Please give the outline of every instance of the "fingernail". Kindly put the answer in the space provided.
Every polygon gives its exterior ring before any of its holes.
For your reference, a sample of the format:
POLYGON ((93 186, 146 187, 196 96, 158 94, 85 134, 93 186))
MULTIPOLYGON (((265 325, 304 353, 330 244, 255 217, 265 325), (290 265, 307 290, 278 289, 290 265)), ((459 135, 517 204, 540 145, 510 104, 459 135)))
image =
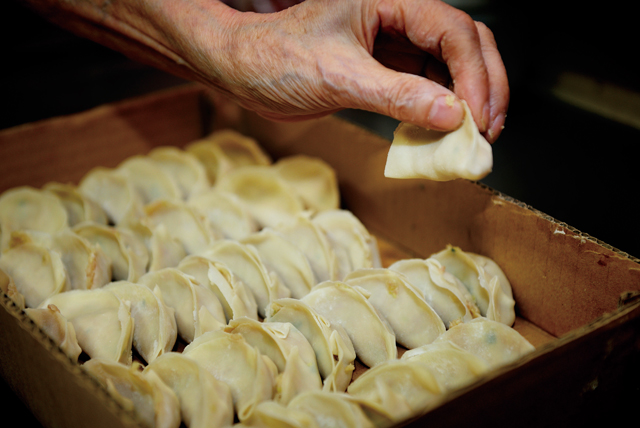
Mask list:
POLYGON ((506 119, 506 115, 504 113, 500 113, 494 120, 487 132, 488 140, 491 143, 495 142, 501 133, 504 128, 504 124, 506 119))
POLYGON ((428 120, 431 129, 441 131, 447 131, 455 129, 461 125, 464 118, 464 110, 460 101, 452 95, 439 95, 433 102, 429 113, 428 120))

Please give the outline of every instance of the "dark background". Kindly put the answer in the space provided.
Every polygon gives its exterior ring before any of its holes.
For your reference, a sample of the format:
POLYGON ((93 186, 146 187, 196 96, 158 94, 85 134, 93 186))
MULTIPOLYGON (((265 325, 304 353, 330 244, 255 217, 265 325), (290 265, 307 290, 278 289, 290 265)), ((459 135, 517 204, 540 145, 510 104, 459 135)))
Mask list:
MULTIPOLYGON (((637 195, 638 146, 640 142, 640 111, 637 100, 640 95, 637 60, 639 38, 634 15, 624 2, 531 2, 492 0, 459 0, 456 4, 487 24, 494 32, 509 75, 511 91, 511 103, 505 130, 494 146, 494 171, 483 182, 631 255, 640 256, 640 234, 633 209, 637 195), (586 91, 576 91, 595 105, 604 107, 609 88, 618 88, 621 94, 613 109, 595 112, 559 98, 556 91, 576 82, 576 78, 560 80, 566 75, 583 77, 597 89, 593 95, 586 91)), ((2 55, 0 93, 0 129, 59 115, 71 114, 110 102, 181 84, 182 80, 131 60, 117 53, 51 25, 16 2, 10 1, 0 5, 0 44, 2 55)), ((640 398, 639 386, 630 384, 629 390, 612 395, 605 409, 586 408, 578 421, 585 422, 612 412, 607 418, 616 418, 617 406, 640 398)), ((388 118, 357 111, 346 111, 340 114, 390 138, 397 122, 388 118)), ((21 426, 37 424, 2 383, 0 391, 9 397, 0 407, 7 414, 19 415, 21 426)))

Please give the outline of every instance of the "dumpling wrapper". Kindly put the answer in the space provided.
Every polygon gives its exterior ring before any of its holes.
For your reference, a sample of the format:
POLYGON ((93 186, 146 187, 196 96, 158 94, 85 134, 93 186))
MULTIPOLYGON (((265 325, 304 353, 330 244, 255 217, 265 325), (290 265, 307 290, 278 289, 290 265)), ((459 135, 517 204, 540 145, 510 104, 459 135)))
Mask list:
POLYGON ((291 291, 291 296, 295 298, 300 298, 307 294, 316 283, 315 275, 306 256, 297 247, 278 232, 270 228, 265 228, 260 231, 250 235, 239 242, 253 246, 257 251, 266 268, 271 272, 275 273, 280 279, 283 285, 291 291))
POLYGON ((71 360, 77 362, 82 350, 78 342, 73 325, 63 316, 55 305, 50 305, 45 308, 26 308, 25 312, 43 332, 49 336, 71 360))
POLYGON ((154 290, 158 287, 166 305, 174 309, 177 324, 178 334, 188 343, 192 341, 197 337, 207 331, 223 328, 226 324, 224 312, 219 300, 211 290, 197 282, 193 278, 176 268, 165 268, 154 272, 150 272, 141 277, 137 282, 148 287, 149 289, 154 290))
POLYGON ((455 323, 468 321, 480 315, 479 308, 473 303, 472 298, 464 286, 435 259, 421 259, 416 258, 400 260, 390 265, 389 269, 403 274, 413 286, 420 290, 424 298, 440 317, 447 328, 455 323))
POLYGON ((78 342, 83 351, 91 358, 104 359, 130 365, 132 360, 133 322, 128 304, 109 291, 100 288, 91 290, 74 290, 54 295, 42 303, 41 307, 56 306, 64 317, 73 324, 78 342))
POLYGON ((305 391, 322 389, 322 381, 318 369, 314 350, 304 335, 290 323, 268 322, 262 322, 246 318, 240 318, 230 322, 224 331, 242 335, 249 344, 259 349, 262 354, 270 358, 276 365, 279 373, 276 383, 275 401, 285 404, 298 394, 305 391))
POLYGON ((282 226, 277 229, 279 233, 295 245, 306 256, 313 271, 317 282, 323 282, 327 280, 337 280, 339 275, 338 268, 338 260, 329 240, 324 231, 316 224, 310 220, 309 216, 301 214, 297 216, 292 222, 282 226))
POLYGON ((274 395, 277 372, 277 368, 272 360, 260 353, 258 349, 250 345, 241 335, 229 333, 219 330, 205 333, 197 338, 183 349, 183 355, 196 361, 212 374, 218 380, 225 383, 230 387, 238 419, 242 421, 250 417, 258 403, 272 399, 274 395))
POLYGON ((181 421, 179 399, 170 387, 165 384, 155 372, 151 371, 143 372, 137 364, 129 366, 102 359, 92 359, 83 364, 82 368, 104 386, 111 396, 126 409, 132 411, 138 416, 145 427, 152 428, 179 428, 181 421))
POLYGON ((51 193, 58 197, 67 211, 68 225, 72 227, 77 224, 85 221, 89 221, 101 224, 108 224, 108 218, 105 212, 99 204, 80 192, 77 187, 69 184, 64 184, 56 182, 51 182, 43 185, 43 190, 51 193))
POLYGON ((70 290, 69 279, 59 254, 39 244, 28 242, 11 248, 4 252, 0 258, 0 270, 10 277, 18 293, 23 296, 27 307, 38 307, 45 300, 51 296, 70 290))
POLYGON ((298 395, 288 404, 288 408, 305 412, 309 414, 314 418, 317 425, 321 428, 374 428, 373 424, 367 417, 359 405, 348 399, 345 393, 338 392, 316 391, 308 391, 298 395))
POLYGON ((161 355, 172 350, 177 338, 177 328, 174 309, 166 305, 163 300, 159 289, 153 290, 143 285, 126 281, 117 281, 104 286, 103 289, 112 292, 122 300, 129 303, 131 315, 134 321, 133 340, 133 346, 148 364, 161 355))
POLYGON ((326 281, 315 286, 312 291, 300 300, 308 305, 331 323, 342 327, 347 333, 353 344, 357 356, 367 367, 373 367, 385 361, 397 358, 396 338, 393 330, 387 321, 372 304, 368 299, 366 291, 339 281, 326 281))
POLYGON ((359 287, 369 292, 368 301, 382 314, 394 331, 397 343, 409 349, 415 348, 432 342, 440 335, 446 331, 443 321, 434 310, 424 299, 419 291, 401 274, 389 269, 378 268, 380 269, 359 269, 346 276, 344 282, 350 285, 359 287))
POLYGON ((234 425, 235 428, 320 428, 311 414, 304 411, 288 407, 285 405, 275 401, 265 401, 258 404, 254 410, 250 418, 240 423, 234 425))
POLYGON ((510 326, 515 322, 515 301, 512 296, 511 285, 502 271, 494 262, 486 257, 466 252, 457 247, 448 245, 445 249, 431 256, 438 261, 465 286, 479 309, 482 316, 498 321, 510 326), (490 270, 486 271, 483 266, 488 266, 490 270), (495 274, 488 273, 493 271, 495 274))
POLYGON ((147 155, 155 164, 177 184, 182 199, 187 200, 206 191, 211 187, 205 168, 193 154, 172 146, 160 146, 151 150, 147 155))
POLYGON ((183 259, 178 265, 178 269, 195 278, 197 282, 210 288, 218 298, 222 306, 227 322, 238 317, 246 317, 258 320, 258 305, 252 292, 242 281, 238 280, 224 263, 214 261, 205 257, 195 255, 191 255, 183 259))
POLYGON ((372 402, 386 410, 386 414, 395 416, 397 422, 426 412, 433 403, 443 394, 444 390, 432 372, 426 365, 411 363, 406 360, 397 359, 385 362, 366 371, 351 384, 347 390, 349 394, 361 399, 372 402))
POLYGON ((68 228, 68 221, 67 212, 62 203, 57 197, 49 192, 27 186, 11 188, 0 195, 0 252, 8 248, 12 232, 21 230, 46 232, 52 234, 68 228))
POLYGON ((125 228, 98 224, 97 223, 85 222, 77 225, 72 228, 73 232, 86 239, 94 245, 99 246, 111 263, 112 275, 114 280, 124 280, 135 282, 146 272, 149 259, 149 255, 147 247, 140 237, 130 230, 125 228))
POLYGON ((184 424, 189 428, 227 427, 233 425, 234 411, 231 391, 228 385, 218 380, 198 363, 180 353, 174 352, 169 352, 157 358, 144 369, 145 373, 152 371, 168 386, 172 389, 179 399, 181 416, 184 424))
POLYGON ((488 363, 479 357, 463 349, 451 342, 443 340, 425 345, 408 351, 402 355, 401 360, 417 362, 424 364, 430 369, 442 387, 447 390, 454 390, 464 386, 476 380, 488 371, 489 367, 488 363))
POLYGON ((444 132, 430 130, 405 122, 400 123, 394 133, 393 141, 389 150, 384 172, 385 177, 406 179, 411 178, 421 178, 436 181, 448 181, 460 178, 472 180, 480 180, 491 172, 493 165, 492 147, 479 132, 467 103, 463 100, 465 117, 462 125, 454 131, 444 132))
POLYGON ((8 296, 13 302, 17 306, 23 310, 26 306, 25 297, 19 292, 12 279, 4 270, 0 268, 0 290, 8 296))
POLYGON ((277 161, 273 166, 280 176, 288 182, 304 203, 306 208, 315 212, 332 209, 338 209, 340 204, 340 195, 335 170, 327 163, 322 159, 305 155, 291 155, 283 158, 277 161))
POLYGON ((338 325, 333 325, 308 305, 298 299, 284 298, 272 302, 268 311, 266 321, 271 322, 289 323, 302 333, 313 349, 316 357, 318 369, 323 380, 323 389, 332 392, 344 392, 350 382, 355 368, 354 363, 356 355, 352 342, 345 330, 338 325))
POLYGON ((115 170, 116 174, 121 175, 127 179, 140 196, 144 205, 159 200, 181 200, 181 193, 176 181, 149 157, 141 155, 134 155, 124 160, 115 170))
POLYGON ((232 239, 240 239, 258 231, 258 225, 249 212, 241 203, 235 194, 224 192, 216 188, 213 188, 203 193, 192 197, 188 200, 187 204, 201 214, 209 223, 212 229, 219 235, 225 238, 232 239))
POLYGON ((352 212, 342 209, 321 211, 312 218, 312 222, 319 226, 325 233, 337 257, 338 263, 338 280, 342 280, 351 271, 362 268, 378 268, 382 266, 376 239, 352 212))
POLYGON ((500 322, 481 317, 465 323, 459 324, 451 328, 433 342, 449 341, 484 360, 493 369, 510 363, 531 352, 535 349, 523 336, 514 329, 500 322))
POLYGON ((246 286, 250 289, 253 294, 258 305, 258 314, 264 318, 269 304, 273 300, 286 297, 290 297, 291 291, 285 287, 276 275, 270 274, 255 248, 237 241, 225 239, 217 241, 209 248, 200 254, 204 257, 220 262, 226 265, 231 272, 246 286))

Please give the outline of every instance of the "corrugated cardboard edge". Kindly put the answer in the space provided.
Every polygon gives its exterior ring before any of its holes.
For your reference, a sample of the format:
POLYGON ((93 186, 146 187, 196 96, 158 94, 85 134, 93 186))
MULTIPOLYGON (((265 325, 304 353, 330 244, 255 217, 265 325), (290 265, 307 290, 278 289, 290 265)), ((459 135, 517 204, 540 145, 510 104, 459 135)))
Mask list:
POLYGON ((2 330, 0 337, 0 373, 37 418, 47 426, 76 427, 90 426, 95 427, 139 427, 136 417, 133 413, 122 408, 97 381, 87 374, 78 364, 74 362, 29 318, 25 312, 11 301, 6 294, 0 292, 0 323, 2 330))

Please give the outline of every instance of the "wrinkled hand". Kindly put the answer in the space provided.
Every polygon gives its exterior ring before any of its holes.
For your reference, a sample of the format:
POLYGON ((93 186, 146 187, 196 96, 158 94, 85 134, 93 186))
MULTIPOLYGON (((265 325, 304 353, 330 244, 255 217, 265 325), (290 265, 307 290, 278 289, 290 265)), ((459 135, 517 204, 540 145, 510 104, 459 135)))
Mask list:
MULTIPOLYGON (((466 14, 438 0, 308 0, 279 12, 262 14, 237 11, 216 0, 122 0, 114 3, 97 0, 28 0, 33 4, 55 4, 92 23, 99 33, 89 31, 89 37, 134 56, 146 56, 149 63, 205 83, 226 93, 244 106, 268 118, 279 120, 296 120, 321 116, 345 108, 361 109, 376 112, 432 129, 451 130, 460 126, 464 115, 460 99, 467 100, 479 129, 493 143, 503 127, 509 96, 506 73, 492 34, 487 27, 474 21, 466 14)), ((68 19, 57 19, 62 24, 82 34, 87 26, 70 24, 68 19)))

